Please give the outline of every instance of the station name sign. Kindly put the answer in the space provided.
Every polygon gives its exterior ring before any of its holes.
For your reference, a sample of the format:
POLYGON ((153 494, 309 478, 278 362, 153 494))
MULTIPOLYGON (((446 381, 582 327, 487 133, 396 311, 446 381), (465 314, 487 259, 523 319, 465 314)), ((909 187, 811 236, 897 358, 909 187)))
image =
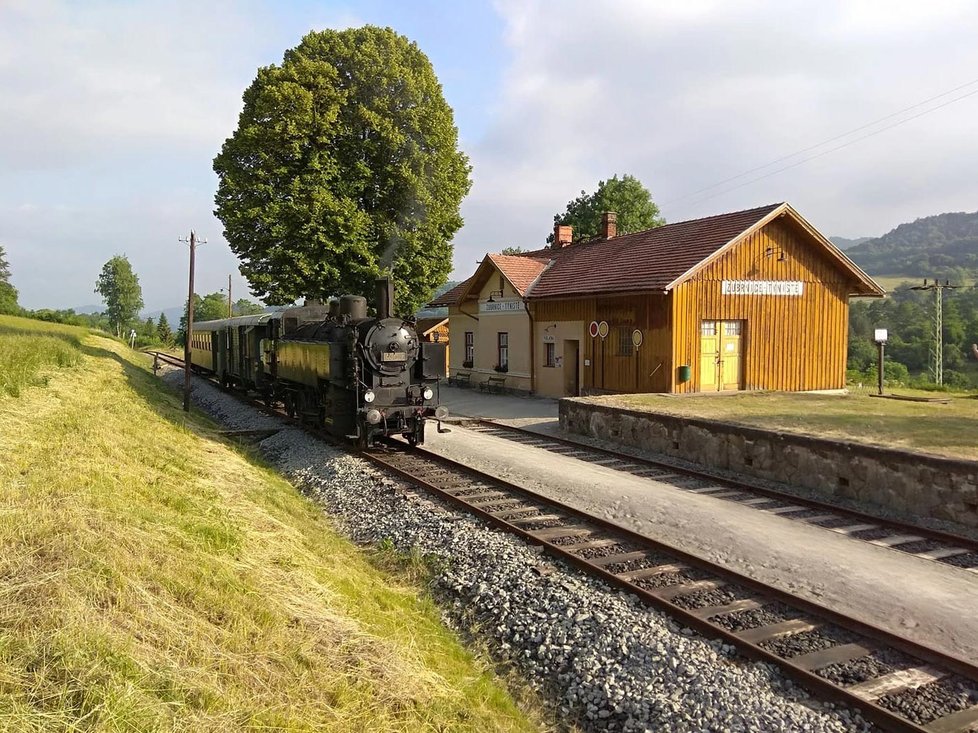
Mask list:
POLYGON ((774 296, 803 296, 804 281, 731 281, 723 280, 720 291, 724 295, 751 295, 774 296))
POLYGON ((523 304, 522 300, 501 300, 499 301, 486 301, 480 303, 480 312, 485 313, 523 311, 523 304))

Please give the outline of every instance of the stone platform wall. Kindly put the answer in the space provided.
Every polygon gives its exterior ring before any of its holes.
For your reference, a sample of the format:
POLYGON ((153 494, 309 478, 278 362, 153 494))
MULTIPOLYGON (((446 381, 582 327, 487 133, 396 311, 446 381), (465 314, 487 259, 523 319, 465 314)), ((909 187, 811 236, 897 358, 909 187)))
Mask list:
POLYGON ((834 440, 811 438, 698 419, 689 419, 591 404, 579 398, 564 398, 559 402, 559 419, 562 430, 668 455, 704 465, 814 489, 827 499, 841 497, 884 506, 908 516, 927 516, 978 528, 978 462, 949 459, 834 440))

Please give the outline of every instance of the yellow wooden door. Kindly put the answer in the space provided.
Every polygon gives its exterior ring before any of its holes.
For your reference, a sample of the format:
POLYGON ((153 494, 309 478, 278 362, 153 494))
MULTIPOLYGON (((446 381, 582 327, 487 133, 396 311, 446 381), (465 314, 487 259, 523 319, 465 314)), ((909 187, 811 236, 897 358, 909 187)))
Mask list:
POLYGON ((741 390, 742 360, 741 356, 742 334, 742 321, 738 320, 720 322, 720 368, 722 376, 721 389, 726 390, 741 390))
POLYGON ((719 373, 720 343, 719 325, 717 321, 701 321, 700 372, 700 391, 716 391, 720 389, 718 382, 719 373))

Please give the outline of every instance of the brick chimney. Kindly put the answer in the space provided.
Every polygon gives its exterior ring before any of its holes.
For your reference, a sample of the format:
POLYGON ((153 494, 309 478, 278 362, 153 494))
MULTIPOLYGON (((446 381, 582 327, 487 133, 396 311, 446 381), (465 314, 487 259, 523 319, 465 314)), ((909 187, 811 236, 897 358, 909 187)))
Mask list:
POLYGON ((551 246, 554 249, 560 249, 567 246, 572 243, 573 226, 556 224, 554 225, 554 240, 551 246))
POLYGON ((616 212, 604 212, 602 215, 602 238, 607 240, 615 237, 617 233, 617 216, 616 212))

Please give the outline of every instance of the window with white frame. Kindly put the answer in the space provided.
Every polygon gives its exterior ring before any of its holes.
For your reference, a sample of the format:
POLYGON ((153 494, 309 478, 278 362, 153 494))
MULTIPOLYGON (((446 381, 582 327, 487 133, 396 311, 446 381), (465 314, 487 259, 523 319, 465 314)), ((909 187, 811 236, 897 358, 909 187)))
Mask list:
POLYGON ((497 335, 498 357, 498 367, 501 369, 508 369, 508 332, 498 332, 497 335))
POLYGON ((474 332, 469 331, 465 332, 464 341, 464 346, 465 362, 472 364, 474 361, 474 332))
POLYGON ((545 351, 545 367, 556 367, 556 343, 544 343, 545 351))

